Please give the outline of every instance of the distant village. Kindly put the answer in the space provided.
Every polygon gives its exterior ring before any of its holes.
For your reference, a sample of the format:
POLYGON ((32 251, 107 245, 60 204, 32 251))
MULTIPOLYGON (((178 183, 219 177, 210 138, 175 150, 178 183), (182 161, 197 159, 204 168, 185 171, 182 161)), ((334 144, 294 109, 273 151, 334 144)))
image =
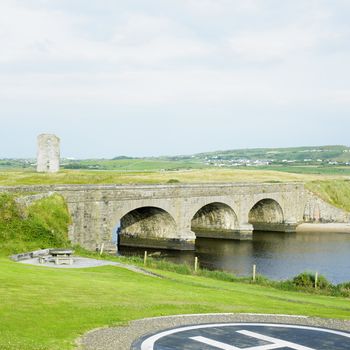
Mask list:
MULTIPOLYGON (((266 149, 254 149, 223 151, 178 156, 150 157, 145 158, 139 157, 118 156, 112 159, 76 159, 71 157, 61 158, 60 161, 61 168, 72 169, 91 169, 102 170, 108 168, 113 169, 113 164, 122 164, 139 162, 142 163, 143 161, 159 163, 165 162, 177 164, 176 166, 163 168, 163 164, 158 167, 162 170, 175 170, 181 168, 185 168, 189 164, 188 168, 192 168, 198 165, 210 167, 270 167, 268 166, 291 167, 311 166, 318 167, 341 167, 350 166, 350 148, 345 146, 324 146, 319 148, 306 148, 266 149)), ((0 168, 33 168, 37 167, 37 159, 23 159, 5 158, 0 160, 0 168)))

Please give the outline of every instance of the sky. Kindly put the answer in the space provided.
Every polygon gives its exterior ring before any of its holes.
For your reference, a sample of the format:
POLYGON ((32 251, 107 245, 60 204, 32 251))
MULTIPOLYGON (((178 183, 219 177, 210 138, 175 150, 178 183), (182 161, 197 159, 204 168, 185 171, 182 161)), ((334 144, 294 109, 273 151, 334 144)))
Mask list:
POLYGON ((189 154, 200 152, 244 148, 342 144, 350 146, 350 0, 71 0, 0 0, 0 158, 27 158, 36 156, 36 138, 39 133, 53 133, 61 138, 61 156, 80 158, 110 158, 121 155, 146 156, 189 154))

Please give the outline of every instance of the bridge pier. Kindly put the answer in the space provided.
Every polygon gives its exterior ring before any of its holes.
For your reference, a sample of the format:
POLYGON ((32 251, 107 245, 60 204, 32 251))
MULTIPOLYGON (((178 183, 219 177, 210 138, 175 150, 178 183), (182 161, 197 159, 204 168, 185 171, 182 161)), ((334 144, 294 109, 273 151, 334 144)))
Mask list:
POLYGON ((155 236, 150 233, 147 235, 140 234, 124 233, 121 230, 120 237, 120 245, 123 246, 135 247, 154 248, 176 250, 195 250, 195 242, 196 236, 192 231, 183 228, 176 232, 176 231, 166 236, 155 236))
POLYGON ((292 222, 286 221, 288 222, 280 223, 255 223, 253 224, 254 228, 254 231, 262 231, 279 232, 292 233, 296 232, 296 228, 298 225, 298 223, 293 221, 294 222, 292 222))
POLYGON ((167 238, 158 239, 160 238, 154 238, 128 237, 122 236, 120 241, 120 245, 123 246, 135 247, 152 248, 164 249, 175 250, 195 250, 195 240, 175 238, 171 239, 167 238))
POLYGON ((252 240, 253 225, 249 224, 240 224, 238 228, 232 229, 226 229, 220 228, 214 229, 210 228, 206 229, 207 228, 196 229, 195 232, 197 238, 210 238, 217 239, 240 240, 252 240))

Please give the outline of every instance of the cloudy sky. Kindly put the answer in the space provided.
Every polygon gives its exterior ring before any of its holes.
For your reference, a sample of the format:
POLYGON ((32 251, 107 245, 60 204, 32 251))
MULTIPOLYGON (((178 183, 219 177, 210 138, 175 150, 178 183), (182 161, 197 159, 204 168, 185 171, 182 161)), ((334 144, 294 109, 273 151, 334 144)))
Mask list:
POLYGON ((36 135, 45 132, 57 134, 61 139, 62 156, 77 158, 187 154, 196 152, 240 148, 338 144, 350 145, 350 0, 73 0, 0 0, 0 157, 34 157, 36 152, 36 135))

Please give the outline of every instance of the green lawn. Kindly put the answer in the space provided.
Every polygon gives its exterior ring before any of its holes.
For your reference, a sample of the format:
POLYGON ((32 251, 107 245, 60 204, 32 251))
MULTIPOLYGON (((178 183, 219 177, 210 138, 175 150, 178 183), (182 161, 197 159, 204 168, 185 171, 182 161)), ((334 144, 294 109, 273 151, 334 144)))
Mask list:
POLYGON ((84 269, 75 269, 69 270, 29 266, 13 262, 3 257, 0 261, 0 349, 40 350, 45 349, 70 349, 74 347, 74 340, 88 330, 98 327, 124 324, 131 320, 146 317, 187 313, 228 312, 243 312, 297 314, 335 318, 350 319, 350 308, 349 299, 280 291, 269 287, 220 281, 202 277, 181 275, 165 271, 157 272, 170 278, 154 278, 112 266, 84 269))

